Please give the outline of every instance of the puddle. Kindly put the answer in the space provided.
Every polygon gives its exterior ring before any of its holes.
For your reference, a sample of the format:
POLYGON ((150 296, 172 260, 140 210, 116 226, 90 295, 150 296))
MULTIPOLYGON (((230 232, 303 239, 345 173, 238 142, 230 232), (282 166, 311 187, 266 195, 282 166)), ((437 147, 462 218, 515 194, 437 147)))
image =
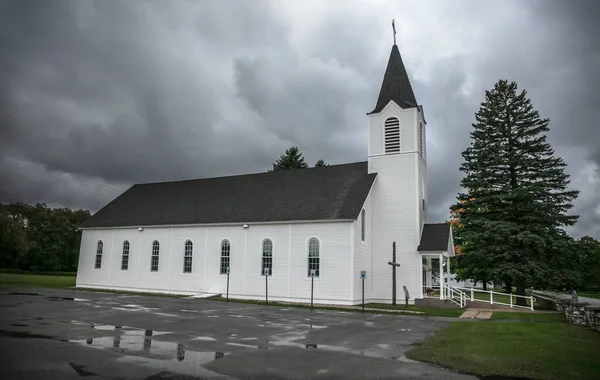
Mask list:
POLYGON ((28 327, 30 326, 26 324, 14 323, 16 324, 11 324, 11 326, 16 327, 28 327))
POLYGON ((216 339, 212 337, 204 336, 198 336, 200 337, 195 337, 191 340, 211 341, 216 341, 216 339))
POLYGON ((171 333, 167 332, 140 329, 126 326, 92 325, 94 329, 119 332, 119 335, 68 341, 72 343, 91 348, 118 353, 123 355, 116 360, 120 362, 142 365, 188 376, 209 377, 217 375, 201 366, 223 358, 229 353, 221 352, 207 352, 192 350, 179 343, 153 339, 157 336, 171 333))
POLYGON ((314 348, 318 348, 318 345, 316 344, 307 344, 306 343, 305 348, 310 349, 314 348))
POLYGON ((258 345, 258 346, 240 343, 230 342, 227 343, 227 345, 240 347, 256 349, 270 349, 269 347, 265 346, 258 345))
POLYGON ((36 293, 19 292, 12 292, 8 294, 11 295, 18 295, 35 296, 40 296, 40 294, 36 293))
POLYGON ((58 340, 66 342, 66 340, 60 339, 56 337, 48 335, 36 334, 35 334, 28 332, 22 332, 12 331, 0 330, 0 336, 5 337, 23 339, 43 339, 58 340))
POLYGON ((83 377, 92 376, 96 376, 96 374, 92 372, 91 372, 84 369, 88 366, 79 365, 69 362, 68 364, 76 371, 79 376, 83 377))

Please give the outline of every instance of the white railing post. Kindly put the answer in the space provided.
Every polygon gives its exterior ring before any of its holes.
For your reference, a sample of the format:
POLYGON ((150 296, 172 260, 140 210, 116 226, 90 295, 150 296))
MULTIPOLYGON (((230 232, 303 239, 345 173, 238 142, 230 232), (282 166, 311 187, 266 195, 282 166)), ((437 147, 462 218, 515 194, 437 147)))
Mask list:
POLYGON ((491 289, 490 292, 490 304, 493 304, 493 294, 491 289))
POLYGON ((474 291, 472 287, 471 290, 471 301, 474 301, 474 291))
POLYGON ((511 292, 510 294, 510 306, 512 309, 513 305, 513 297, 511 292))
POLYGON ((530 308, 532 312, 534 310, 534 306, 533 295, 530 295, 530 308))

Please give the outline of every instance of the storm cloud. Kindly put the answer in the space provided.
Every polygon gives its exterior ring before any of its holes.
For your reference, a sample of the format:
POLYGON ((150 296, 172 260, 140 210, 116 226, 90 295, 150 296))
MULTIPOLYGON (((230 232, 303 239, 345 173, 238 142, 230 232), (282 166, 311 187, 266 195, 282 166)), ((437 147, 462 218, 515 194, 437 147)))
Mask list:
POLYGON ((549 139, 557 154, 565 159, 573 188, 581 191, 573 210, 581 219, 570 231, 575 236, 590 235, 600 239, 600 92, 600 32, 595 19, 600 10, 595 1, 413 2, 232 1, 224 2, 172 1, 0 1, 0 201, 46 202, 50 205, 97 210, 134 183, 207 177, 266 171, 280 154, 291 145, 298 145, 311 165, 321 158, 332 164, 366 160, 367 115, 375 104, 392 41, 391 18, 396 18, 398 43, 419 103, 423 105, 428 124, 428 161, 430 181, 430 222, 448 220, 448 208, 459 193, 461 152, 468 146, 470 127, 485 91, 500 79, 516 80, 528 93, 541 115, 551 119, 549 139))

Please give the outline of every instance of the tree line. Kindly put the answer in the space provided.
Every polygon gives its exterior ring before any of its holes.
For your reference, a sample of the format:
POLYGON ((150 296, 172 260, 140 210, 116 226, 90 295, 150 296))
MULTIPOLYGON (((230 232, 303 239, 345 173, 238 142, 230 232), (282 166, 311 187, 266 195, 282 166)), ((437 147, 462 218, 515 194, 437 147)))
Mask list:
POLYGON ((80 224, 90 217, 90 212, 86 210, 74 210, 67 208, 50 208, 44 203, 31 205, 20 203, 0 204, 0 269, 16 269, 28 271, 60 272, 75 272, 77 268, 81 238, 81 232, 77 229, 80 224))

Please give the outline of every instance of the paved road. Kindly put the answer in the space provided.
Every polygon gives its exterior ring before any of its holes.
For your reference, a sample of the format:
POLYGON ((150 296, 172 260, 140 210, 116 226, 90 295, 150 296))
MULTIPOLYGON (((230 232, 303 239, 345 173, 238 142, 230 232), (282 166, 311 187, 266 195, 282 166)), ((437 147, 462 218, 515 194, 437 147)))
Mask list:
POLYGON ((68 290, 29 289, 0 290, 0 379, 70 379, 74 378, 165 379, 211 378, 268 379, 342 378, 349 379, 476 379, 438 367, 405 359, 405 352, 448 323, 445 318, 368 314, 332 311, 312 311, 303 309, 272 307, 201 300, 116 295, 68 290))

